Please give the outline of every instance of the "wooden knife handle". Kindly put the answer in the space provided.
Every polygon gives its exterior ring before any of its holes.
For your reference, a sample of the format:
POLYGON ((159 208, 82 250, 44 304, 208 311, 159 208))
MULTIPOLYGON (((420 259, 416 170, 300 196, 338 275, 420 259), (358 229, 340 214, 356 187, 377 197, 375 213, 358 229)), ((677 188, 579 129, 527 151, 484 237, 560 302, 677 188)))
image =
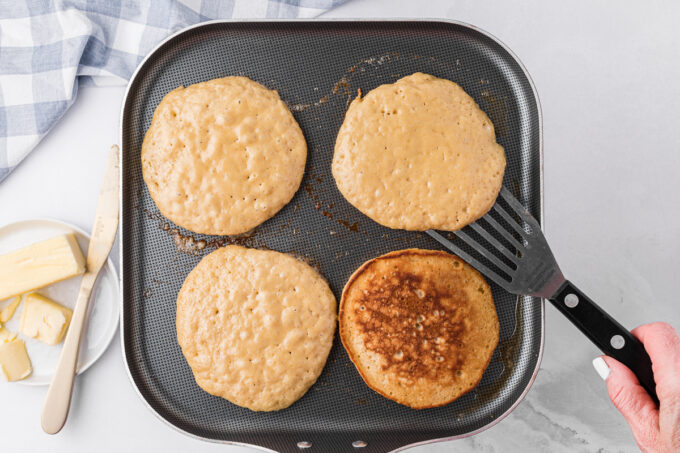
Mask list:
POLYGON ((87 272, 83 277, 74 312, 66 336, 59 360, 44 402, 41 418, 41 424, 44 431, 49 434, 55 434, 61 430, 65 423, 69 411, 78 358, 81 335, 85 322, 89 299, 98 274, 87 272))

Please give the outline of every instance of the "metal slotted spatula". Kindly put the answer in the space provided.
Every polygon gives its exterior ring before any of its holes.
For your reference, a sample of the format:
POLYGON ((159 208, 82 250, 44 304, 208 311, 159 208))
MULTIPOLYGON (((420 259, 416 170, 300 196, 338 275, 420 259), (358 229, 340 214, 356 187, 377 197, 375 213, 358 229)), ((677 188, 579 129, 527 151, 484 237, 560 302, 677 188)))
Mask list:
POLYGON ((483 274, 510 293, 532 295, 548 299, 603 352, 629 367, 636 375, 640 383, 658 405, 650 358, 641 343, 626 329, 564 277, 537 222, 514 196, 504 186, 492 210, 479 220, 454 234, 472 249, 469 253, 434 230, 426 231, 430 236, 465 260, 483 274), (501 200, 510 208, 501 207, 501 200), (474 252, 479 255, 480 259, 473 257, 474 252))

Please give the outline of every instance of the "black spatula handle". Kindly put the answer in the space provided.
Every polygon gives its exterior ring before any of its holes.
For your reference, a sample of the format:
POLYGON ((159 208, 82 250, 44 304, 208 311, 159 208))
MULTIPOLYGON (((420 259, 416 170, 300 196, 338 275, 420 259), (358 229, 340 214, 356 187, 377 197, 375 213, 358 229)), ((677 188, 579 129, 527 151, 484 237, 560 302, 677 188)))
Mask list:
POLYGON ((659 403, 656 393, 651 361, 642 344, 626 329, 569 281, 566 281, 550 300, 555 306, 559 310, 595 344, 605 354, 616 359, 632 370, 641 384, 657 404, 659 403))

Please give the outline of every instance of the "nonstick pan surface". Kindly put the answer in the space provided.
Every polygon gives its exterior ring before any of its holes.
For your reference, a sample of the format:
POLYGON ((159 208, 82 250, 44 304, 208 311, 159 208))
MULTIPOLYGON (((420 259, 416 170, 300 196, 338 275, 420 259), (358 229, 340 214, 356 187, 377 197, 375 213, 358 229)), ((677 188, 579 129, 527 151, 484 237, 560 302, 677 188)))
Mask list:
POLYGON ((441 408, 413 410, 390 401, 368 389, 351 363, 337 337, 322 375, 308 393, 288 409, 271 413, 254 413, 199 389, 176 341, 174 301, 185 277, 204 255, 222 245, 234 243, 292 253, 316 266, 327 279, 338 300, 348 276, 365 261, 390 251, 412 247, 438 249, 439 245, 425 234, 387 229, 373 222, 347 203, 337 190, 330 169, 335 139, 349 101, 358 94, 418 71, 457 82, 471 95, 494 122, 499 143, 505 148, 508 163, 504 182, 538 219, 542 219, 542 146, 541 113, 534 87, 523 66, 503 44, 488 34, 466 24, 434 21, 299 21, 245 22, 217 21, 194 26, 167 39, 143 62, 130 82, 122 111, 122 230, 121 253, 123 294, 121 328, 124 358, 131 380, 146 404, 162 419, 183 433, 212 441, 249 444, 281 452, 294 452, 310 444, 309 451, 326 453, 350 451, 387 452, 415 443, 466 436, 485 429, 506 415, 523 398, 538 369, 543 345, 543 301, 535 298, 514 296, 492 285, 500 326, 500 343, 478 388, 454 402, 441 408), (236 238, 197 235, 178 227, 159 214, 143 182, 140 161, 141 145, 155 108, 166 93, 174 88, 229 75, 243 75, 279 92, 299 123, 308 142, 308 160, 303 183, 291 203, 249 235, 236 238))

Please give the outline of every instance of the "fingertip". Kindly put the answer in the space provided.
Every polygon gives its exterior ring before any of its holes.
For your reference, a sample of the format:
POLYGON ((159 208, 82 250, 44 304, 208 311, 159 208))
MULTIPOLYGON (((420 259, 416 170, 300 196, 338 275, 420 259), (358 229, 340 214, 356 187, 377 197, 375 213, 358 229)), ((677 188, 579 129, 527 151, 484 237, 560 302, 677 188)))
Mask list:
POLYGON ((662 337, 663 338, 677 338, 678 334, 673 326, 665 322, 660 321, 641 325, 631 330, 631 333, 643 343, 650 338, 662 337))
POLYGON ((631 332, 632 335, 642 342, 645 335, 647 331, 654 323, 650 323, 648 324, 643 324, 632 329, 631 332))
POLYGON ((673 380, 680 374, 680 338, 675 330, 670 324, 663 322, 656 322, 654 323, 642 325, 630 331, 643 345, 651 360, 654 374, 658 386, 664 379, 673 380), (669 375, 673 378, 664 378, 669 375))
POLYGON ((602 356, 600 356, 593 359, 592 363, 595 370, 602 380, 606 381, 609 376, 611 371, 609 367, 605 361, 602 356))

